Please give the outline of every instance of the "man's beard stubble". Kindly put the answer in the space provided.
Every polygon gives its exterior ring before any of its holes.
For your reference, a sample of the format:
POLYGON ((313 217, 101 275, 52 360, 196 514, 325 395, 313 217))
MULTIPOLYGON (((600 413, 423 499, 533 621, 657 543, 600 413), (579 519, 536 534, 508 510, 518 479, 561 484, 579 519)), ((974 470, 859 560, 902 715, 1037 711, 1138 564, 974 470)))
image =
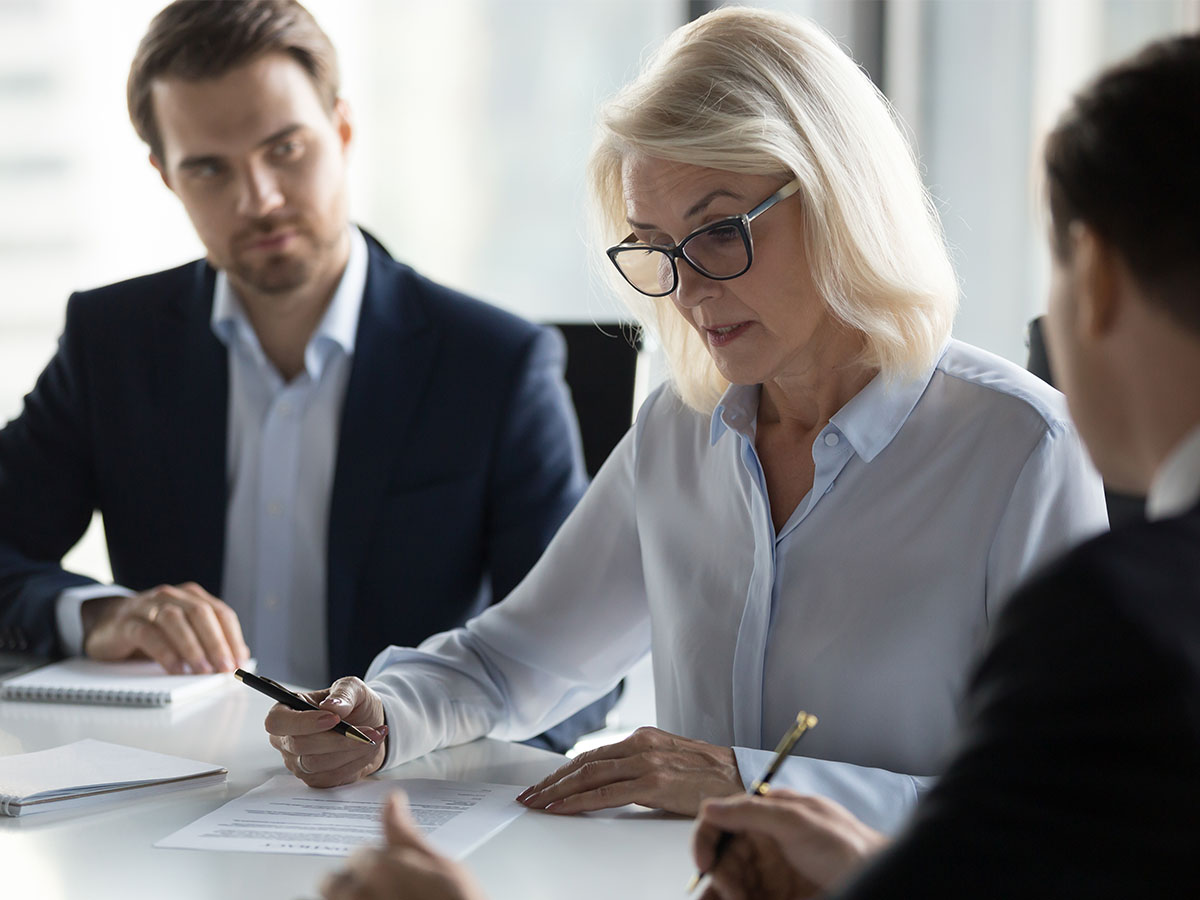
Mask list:
POLYGON ((343 228, 322 241, 306 223, 297 220, 266 219, 256 223, 235 238, 230 270, 235 279, 259 292, 269 295, 285 294, 298 289, 311 282, 335 250, 343 228), (240 248, 281 229, 289 229, 295 232, 296 238, 288 249, 268 256, 260 262, 251 263, 240 248))

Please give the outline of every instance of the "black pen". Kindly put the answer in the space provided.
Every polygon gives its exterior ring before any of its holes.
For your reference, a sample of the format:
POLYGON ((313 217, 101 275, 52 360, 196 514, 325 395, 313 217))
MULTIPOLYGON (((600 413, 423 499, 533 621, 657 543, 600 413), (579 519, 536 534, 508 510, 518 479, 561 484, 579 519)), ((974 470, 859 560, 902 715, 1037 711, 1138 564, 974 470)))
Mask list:
MULTIPOLYGON (((751 785, 747 793, 751 795, 765 795, 769 789, 769 784, 794 746, 805 733, 817 724, 818 720, 815 715, 800 711, 794 724, 782 738, 776 748, 774 757, 766 772, 751 785)), ((722 831, 715 845, 713 859, 708 871, 715 869, 733 836, 730 832, 722 831)), ((693 892, 707 872, 696 872, 686 888, 687 894, 693 892)))
MULTIPOLYGON (((292 709, 300 711, 319 710, 319 708, 271 679, 256 675, 238 668, 234 671, 234 677, 246 685, 287 706, 292 709)), ((355 727, 341 720, 332 730, 360 742, 374 745, 377 743, 355 727)))

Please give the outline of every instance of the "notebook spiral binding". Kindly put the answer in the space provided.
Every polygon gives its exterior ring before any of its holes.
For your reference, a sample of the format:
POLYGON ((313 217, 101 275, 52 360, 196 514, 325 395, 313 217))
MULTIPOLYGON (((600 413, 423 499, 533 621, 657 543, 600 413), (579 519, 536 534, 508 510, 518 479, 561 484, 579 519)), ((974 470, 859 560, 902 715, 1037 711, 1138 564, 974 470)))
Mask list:
POLYGON ((128 706, 161 706, 173 702, 170 693, 154 691, 111 690, 91 688, 88 689, 17 685, 3 687, 3 699, 50 702, 102 704, 128 706))

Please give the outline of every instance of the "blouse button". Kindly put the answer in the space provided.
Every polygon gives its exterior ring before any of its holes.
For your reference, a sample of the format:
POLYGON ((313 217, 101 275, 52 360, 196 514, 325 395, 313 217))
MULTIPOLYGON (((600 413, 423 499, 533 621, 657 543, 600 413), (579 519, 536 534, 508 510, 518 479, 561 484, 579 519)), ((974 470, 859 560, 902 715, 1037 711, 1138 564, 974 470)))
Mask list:
POLYGON ((836 446, 839 442, 839 437, 836 433, 830 432, 825 435, 824 442, 827 446, 832 447, 836 446))

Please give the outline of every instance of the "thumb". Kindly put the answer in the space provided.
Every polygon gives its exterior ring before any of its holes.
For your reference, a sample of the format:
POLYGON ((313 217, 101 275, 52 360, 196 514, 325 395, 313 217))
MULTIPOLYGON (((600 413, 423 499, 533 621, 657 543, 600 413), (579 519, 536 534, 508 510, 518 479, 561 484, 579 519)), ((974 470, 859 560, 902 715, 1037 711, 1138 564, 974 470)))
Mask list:
POLYGON ((361 700, 361 694, 359 688, 361 682, 353 678, 342 678, 334 682, 325 698, 319 705, 323 709, 333 712, 343 718, 350 714, 361 700))
POLYGON ((383 812, 383 827, 385 842, 388 847, 406 847, 425 848, 425 841, 410 814, 406 795, 401 789, 389 796, 383 812))

